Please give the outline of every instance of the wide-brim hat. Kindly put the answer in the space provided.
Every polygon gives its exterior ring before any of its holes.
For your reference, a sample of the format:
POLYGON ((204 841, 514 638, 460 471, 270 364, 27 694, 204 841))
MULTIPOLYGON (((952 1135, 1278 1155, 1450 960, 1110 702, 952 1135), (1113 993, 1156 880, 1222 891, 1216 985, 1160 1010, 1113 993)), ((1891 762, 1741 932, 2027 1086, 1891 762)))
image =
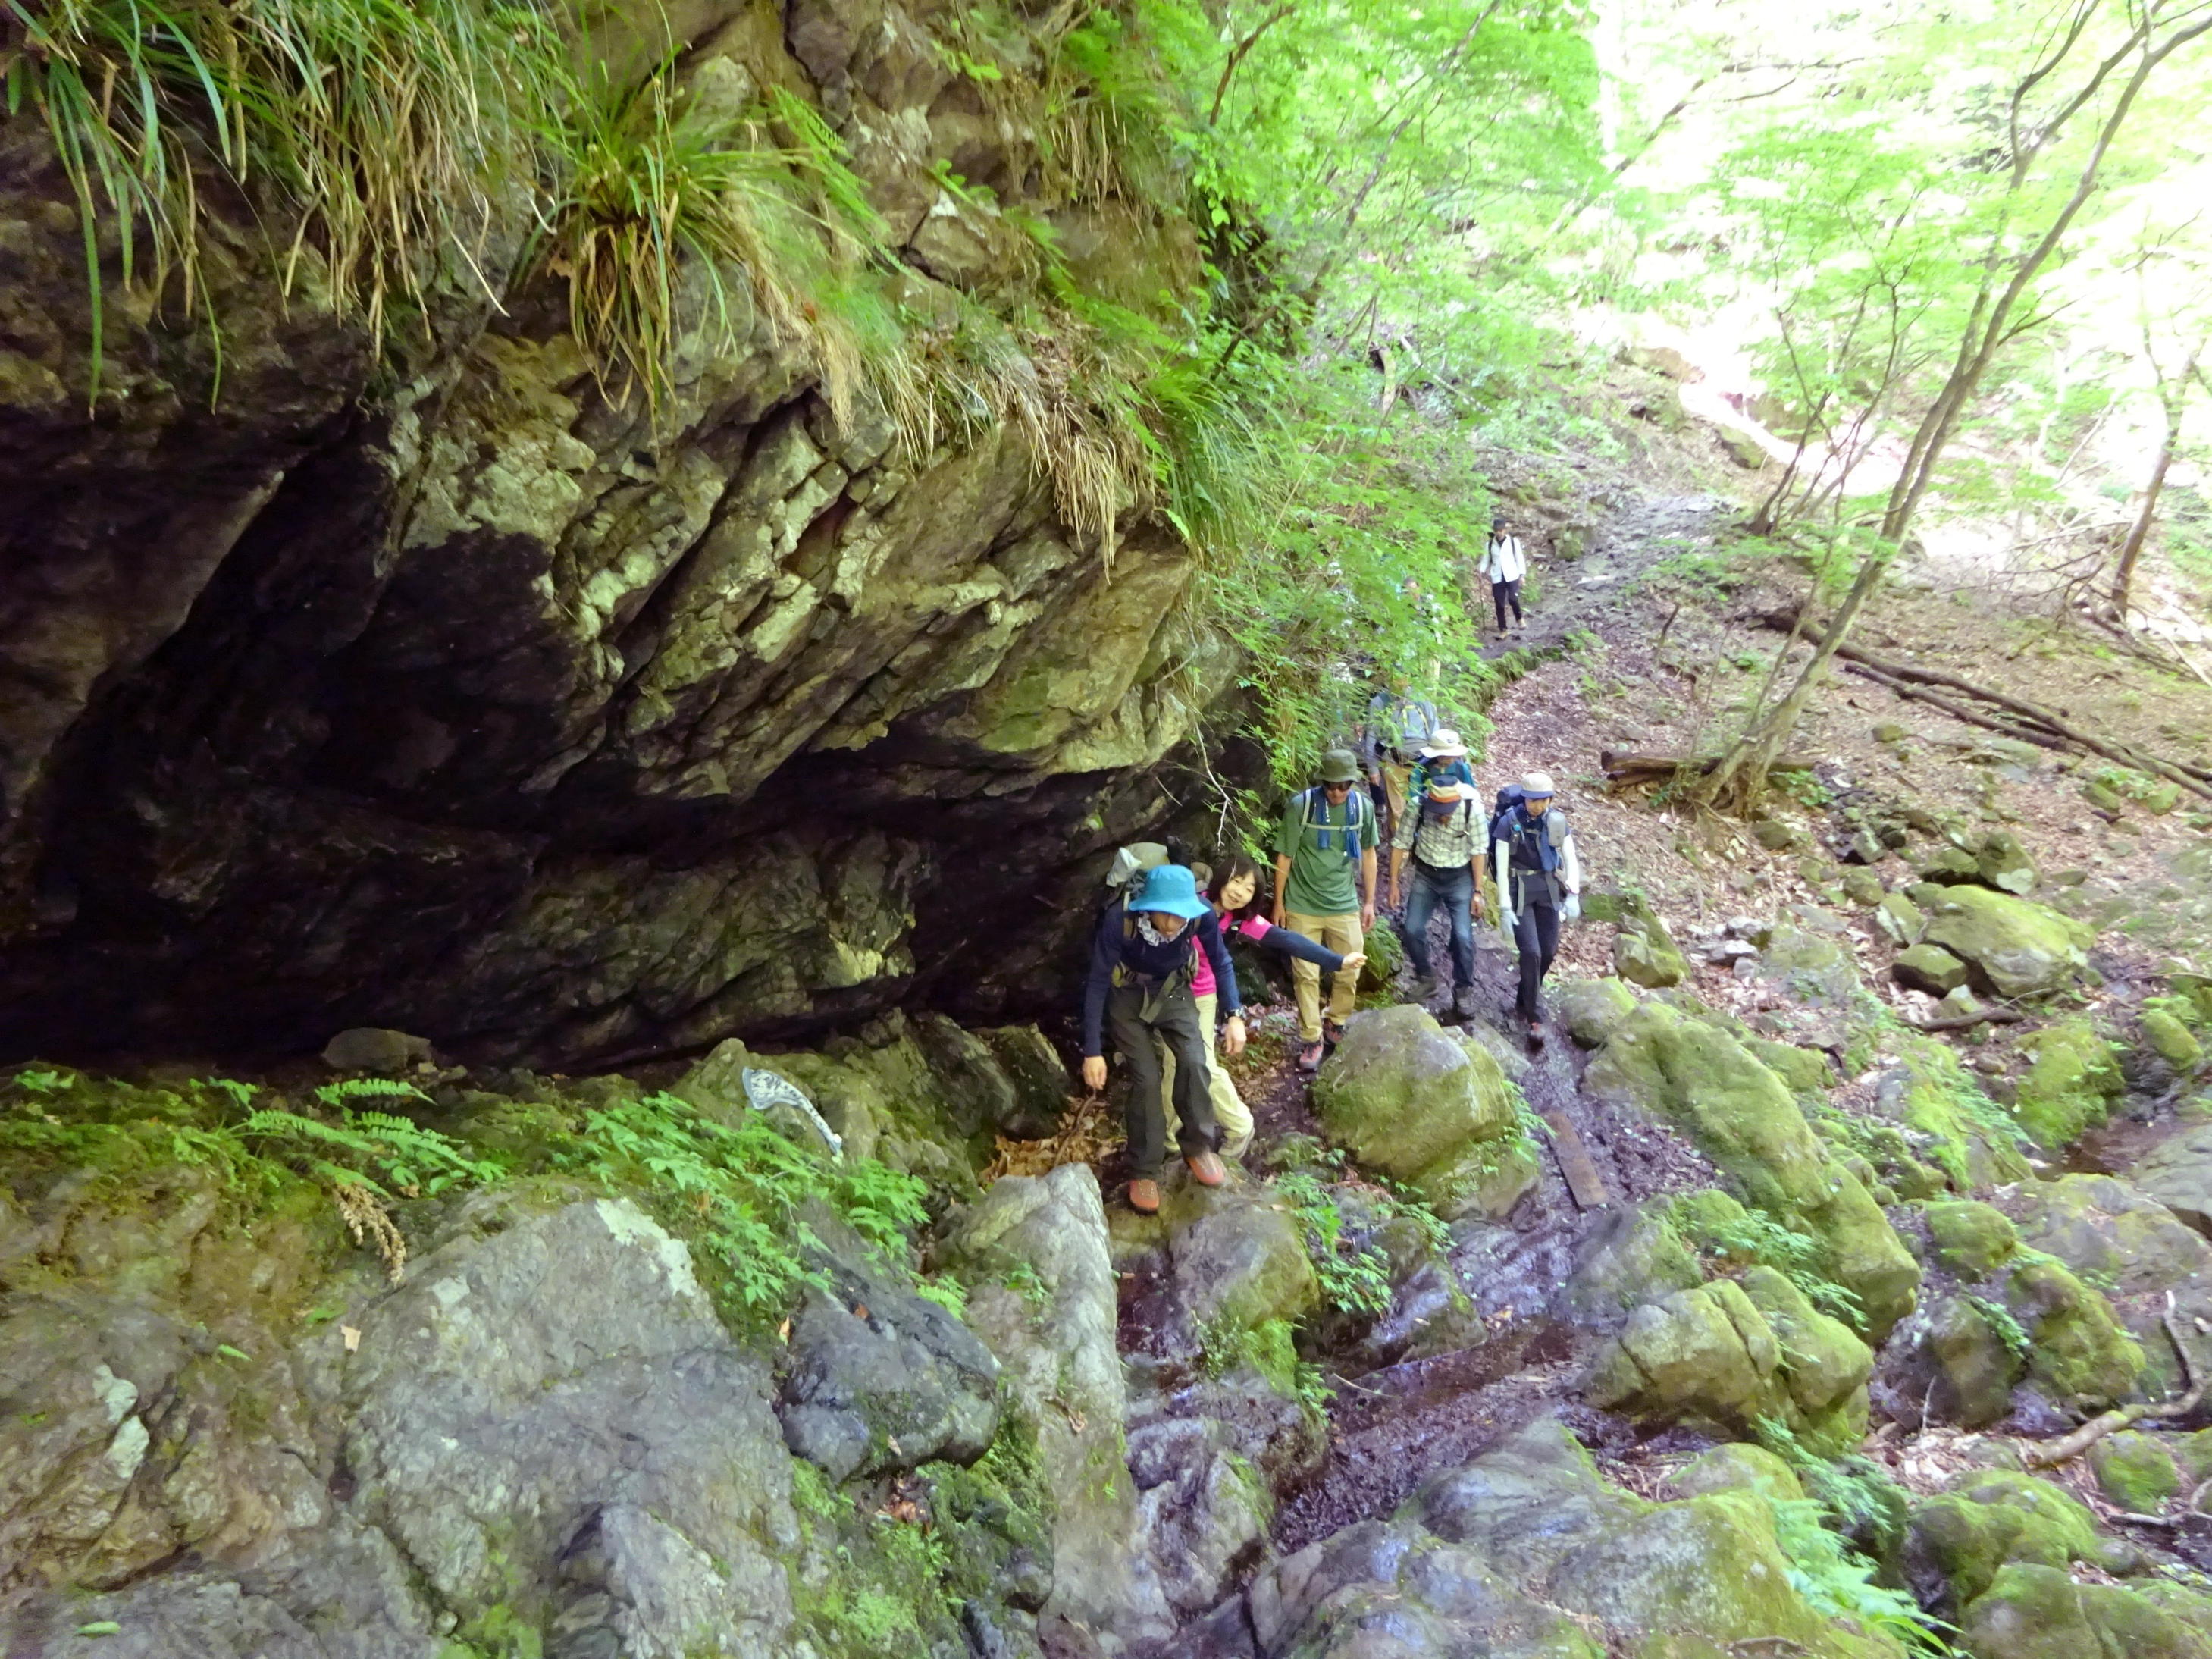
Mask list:
POLYGON ((1547 773, 1532 772, 1521 780, 1520 788, 1523 798, 1530 799, 1553 798, 1557 793, 1553 779, 1547 773))
POLYGON ((1325 783, 1352 783, 1358 781, 1360 775, 1357 757, 1349 750, 1338 748, 1327 750, 1322 758, 1317 775, 1320 781, 1325 783))
POLYGON ((1127 902, 1127 908, 1133 911, 1162 912, 1192 919, 1206 914, 1211 906, 1198 896, 1194 874, 1188 867, 1176 865, 1160 865, 1147 872, 1143 888, 1127 902))
POLYGON ((1438 728, 1432 735, 1431 742, 1421 748, 1419 753, 1423 759, 1456 758, 1464 757, 1468 750, 1456 731, 1448 728, 1438 728))

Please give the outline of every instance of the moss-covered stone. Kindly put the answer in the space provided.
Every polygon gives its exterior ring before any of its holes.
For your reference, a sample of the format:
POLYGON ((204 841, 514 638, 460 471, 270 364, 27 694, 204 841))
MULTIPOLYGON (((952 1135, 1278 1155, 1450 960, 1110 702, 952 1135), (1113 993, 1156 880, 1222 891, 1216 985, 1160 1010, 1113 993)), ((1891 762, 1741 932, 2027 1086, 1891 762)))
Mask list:
POLYGON ((2002 1289, 2003 1304, 2027 1334, 2029 1374, 2060 1402, 2081 1409, 2103 1408, 2129 1396, 2136 1389, 2145 1363, 2142 1349, 2121 1322, 2107 1299, 2057 1262, 2048 1258, 2021 1261, 2009 1271, 2002 1289))
POLYGON ((1970 1429, 1984 1427, 2002 1419, 2010 1409, 2011 1390, 2026 1373, 2026 1358, 2012 1340, 2016 1321, 2002 1332, 1995 1321, 2002 1310, 1984 1297, 1947 1297, 1930 1311, 1923 1345, 1935 1370, 1937 1389, 1930 1402, 1940 1418, 1970 1429))
POLYGON ((2163 1008, 2147 1009, 2141 1019, 2145 1040, 2158 1055, 2178 1071, 2191 1071, 2204 1060, 2203 1044, 2175 1014, 2163 1008))
POLYGON ((1863 1432, 1865 1410, 1863 1390, 1875 1363, 1872 1351, 1842 1322, 1819 1311, 1797 1285, 1776 1268, 1759 1265, 1746 1270, 1741 1280, 1745 1294, 1765 1320, 1780 1349, 1785 1386, 1806 1423, 1825 1431, 1821 1437, 1832 1439, 1836 1414, 1855 1408, 1857 1425, 1863 1432))
POLYGON ((1903 986, 1940 997, 1966 984, 1968 976, 1966 964, 1958 957, 1938 945, 1921 942, 1899 952, 1892 964, 1892 976, 1903 986))
POLYGON ((1589 1067, 1585 1085, 1599 1097, 1626 1101, 1680 1124, 1751 1202, 1775 1215, 1797 1218, 1826 1248, 1826 1275, 1859 1297, 1873 1335, 1882 1336, 1911 1306, 1919 1270, 1862 1182, 1814 1136, 1783 1081, 1733 1036, 1660 1003, 1644 1004, 1623 1023, 1589 1067))
POLYGON ((1963 1620, 1960 1643, 1976 1659, 2212 1659, 2212 1641, 2197 1622, 2181 1616, 2174 1591, 2151 1592, 2112 1584, 2075 1583, 2064 1571, 2048 1565, 2017 1565, 2003 1568, 1963 1620))
POLYGON ((1826 1054, 1820 1051, 1753 1036, 1746 1039, 1746 1047, 1765 1066, 1781 1078, 1795 1095, 1820 1097, 1837 1080, 1834 1066, 1826 1054))
POLYGON ((1971 1200, 1955 1200, 1928 1204, 1924 1212, 1937 1264, 1968 1279, 1985 1277, 2008 1259, 2018 1246, 2018 1234, 2010 1218, 1990 1205, 1971 1200))
POLYGON ((1689 964, 1659 918, 1646 908, 1641 914, 1624 918, 1613 942, 1613 957, 1615 972, 1622 978, 1650 989, 1681 985, 1689 977, 1689 964))
POLYGON ((1919 943, 1925 927, 1926 918, 1920 908, 1903 892, 1889 892, 1875 906, 1875 920, 1885 933, 1899 945, 1908 945, 1919 943))
POLYGON ((1601 1046, 1613 1030, 1636 1006, 1635 994, 1618 978, 1569 980, 1554 983, 1550 994, 1558 1021, 1577 1044, 1589 1049, 1601 1046))
POLYGON ((2172 1451, 2159 1437, 2135 1431, 2121 1431, 2104 1438, 2091 1448, 2087 1459, 2106 1498, 2124 1509, 2139 1513, 2154 1513, 2181 1488, 2182 1479, 2172 1451))
POLYGON ((2017 1120, 2027 1133, 2047 1150, 2063 1149, 2088 1128, 2102 1123, 2125 1085, 2112 1045, 2097 1034, 2087 1016, 2076 1016, 2058 1021, 2024 1038, 2019 1046, 2029 1058, 2029 1066, 2018 1083, 2014 1103, 2017 1120))
POLYGON ((2076 1560, 2100 1564, 2108 1559, 2109 1546, 2099 1537, 2089 1510, 2051 1482, 2015 1472, 1986 1471, 1966 1476, 1950 1491, 1918 1505, 1911 1514, 1906 1554, 1917 1565, 1938 1573, 1948 1587, 1946 1604, 1950 1610, 1967 1607, 1987 1591, 2001 1571, 2011 1565, 2025 1564, 2063 1570, 2076 1560))
POLYGON ((1709 1449, 1673 1474, 1668 1480, 1668 1495, 1687 1497, 1720 1491, 1751 1490, 1773 1502, 1800 1501, 1805 1496, 1802 1484, 1790 1464, 1766 1448, 1747 1443, 1731 1443, 1709 1449))
POLYGON ((1962 885, 1933 890, 1939 895, 1931 904, 1924 939, 1953 952, 1974 968, 1977 983, 2006 998, 2040 994, 2063 988, 2084 966, 2094 934, 2089 927, 2031 901, 1980 887, 1962 885))
POLYGON ((1535 1178, 1534 1156, 1519 1131, 1517 1092, 1483 1045, 1445 1031, 1425 1009, 1411 1003, 1359 1013, 1347 1024, 1345 1038, 1316 1079, 1312 1096, 1326 1133, 1365 1166, 1407 1183, 1446 1215, 1502 1214, 1535 1178))

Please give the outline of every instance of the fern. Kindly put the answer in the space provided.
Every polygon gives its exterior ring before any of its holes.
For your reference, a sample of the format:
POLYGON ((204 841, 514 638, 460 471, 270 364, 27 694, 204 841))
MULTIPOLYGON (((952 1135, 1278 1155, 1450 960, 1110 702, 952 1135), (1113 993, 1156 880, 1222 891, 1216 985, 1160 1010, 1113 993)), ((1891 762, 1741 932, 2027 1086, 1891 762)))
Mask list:
POLYGON ((1948 1651, 1942 1633, 1950 1628, 1923 1611, 1907 1593, 1874 1583, 1874 1568, 1824 1523, 1822 1504, 1811 1499, 1777 1499, 1772 1503, 1777 1541, 1790 1562, 1789 1580, 1815 1613, 1856 1626, 1865 1634, 1887 1637, 1909 1650, 1936 1655, 1948 1651))
MULTIPOLYGON (((280 1109, 257 1109, 234 1131, 240 1139, 268 1142, 305 1163, 307 1173, 333 1186, 350 1184, 363 1188, 381 1198, 434 1196, 459 1185, 484 1185, 498 1181, 506 1172, 500 1163, 472 1157, 466 1146, 441 1133, 391 1114, 341 1108, 342 1120, 333 1124, 280 1109)), ((347 1086, 331 1084, 319 1096, 347 1086)))

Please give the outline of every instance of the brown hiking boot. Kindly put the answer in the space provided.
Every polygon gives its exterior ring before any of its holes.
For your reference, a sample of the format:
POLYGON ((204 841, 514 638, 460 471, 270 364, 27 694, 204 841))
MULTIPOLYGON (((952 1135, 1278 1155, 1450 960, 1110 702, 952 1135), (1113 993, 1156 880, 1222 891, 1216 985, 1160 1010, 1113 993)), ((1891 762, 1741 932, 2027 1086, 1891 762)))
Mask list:
POLYGON ((1528 1042, 1531 1050, 1540 1050, 1545 1047, 1547 1037, 1546 1029, 1543 1022, 1538 1019, 1532 1019, 1528 1022, 1528 1042))
POLYGON ((1136 1179, 1129 1182, 1127 1194, 1131 1208, 1139 1214, 1151 1215, 1158 1212, 1160 1201, 1158 1183, 1152 1179, 1136 1179))
POLYGON ((1219 1188, 1225 1182, 1225 1169, 1218 1155, 1208 1149, 1186 1156, 1185 1161, 1194 1179, 1203 1187, 1219 1188))
POLYGON ((1317 1040, 1304 1046, 1300 1050, 1297 1062, 1299 1072, 1309 1074, 1317 1072, 1324 1055, 1324 1044, 1317 1040))

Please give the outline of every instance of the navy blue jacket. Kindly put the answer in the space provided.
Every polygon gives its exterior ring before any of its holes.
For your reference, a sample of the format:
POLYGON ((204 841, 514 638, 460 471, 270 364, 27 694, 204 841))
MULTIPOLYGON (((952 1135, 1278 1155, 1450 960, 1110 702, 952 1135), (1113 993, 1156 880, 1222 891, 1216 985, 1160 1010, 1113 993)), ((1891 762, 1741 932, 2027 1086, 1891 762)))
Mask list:
POLYGON ((1087 1058, 1103 1055, 1105 1008, 1116 967, 1125 967, 1133 975, 1161 980, 1180 969, 1188 959, 1194 935, 1212 966, 1217 985, 1218 1012, 1222 1022, 1242 1010, 1235 972, 1216 915, 1210 908, 1164 945, 1148 943, 1139 932, 1125 930, 1126 903, 1118 900, 1104 908, 1095 933, 1082 1002, 1084 1053, 1087 1058))

